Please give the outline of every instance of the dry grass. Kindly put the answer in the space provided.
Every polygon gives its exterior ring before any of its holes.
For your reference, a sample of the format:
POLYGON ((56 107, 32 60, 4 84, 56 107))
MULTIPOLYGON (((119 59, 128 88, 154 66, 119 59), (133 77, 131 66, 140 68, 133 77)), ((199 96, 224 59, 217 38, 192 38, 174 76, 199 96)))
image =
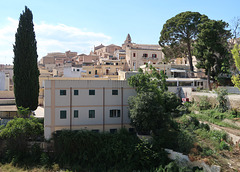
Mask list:
POLYGON ((30 169, 25 169, 21 167, 17 167, 13 166, 10 162, 10 164, 0 164, 0 172, 50 172, 49 170, 44 168, 45 167, 39 168, 35 167, 30 169))

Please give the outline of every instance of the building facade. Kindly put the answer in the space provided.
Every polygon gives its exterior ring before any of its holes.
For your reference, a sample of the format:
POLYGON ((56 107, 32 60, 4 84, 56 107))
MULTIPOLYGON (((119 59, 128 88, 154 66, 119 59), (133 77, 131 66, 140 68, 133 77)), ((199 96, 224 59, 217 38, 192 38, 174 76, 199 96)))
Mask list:
POLYGON ((90 130, 97 132, 101 131, 110 132, 115 132, 121 128, 131 129, 130 120, 128 116, 128 97, 136 94, 134 88, 128 86, 127 81, 109 80, 49 80, 45 82, 44 102, 45 106, 44 113, 45 114, 44 121, 44 130, 45 138, 47 139, 51 138, 52 133, 58 130, 66 129, 75 130, 83 129, 90 130))
POLYGON ((0 91, 9 91, 10 89, 10 80, 9 75, 2 71, 0 71, 0 91))
POLYGON ((114 52, 123 48, 120 46, 115 45, 113 44, 106 46, 105 46, 101 44, 100 46, 94 47, 94 53, 100 57, 100 58, 109 59, 113 58, 114 52))
POLYGON ((140 66, 145 64, 148 63, 157 64, 163 61, 164 55, 160 46, 159 45, 143 44, 137 44, 130 42, 132 41, 130 35, 128 34, 126 39, 122 45, 123 48, 126 52, 126 63, 128 66, 128 70, 130 70, 137 71, 140 66))

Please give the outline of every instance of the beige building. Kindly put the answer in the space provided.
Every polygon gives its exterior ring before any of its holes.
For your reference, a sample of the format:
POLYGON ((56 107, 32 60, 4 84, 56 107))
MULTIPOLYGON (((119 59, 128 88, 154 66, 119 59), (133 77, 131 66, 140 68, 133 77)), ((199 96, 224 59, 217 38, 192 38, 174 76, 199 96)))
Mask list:
POLYGON ((111 77, 117 78, 118 72, 122 70, 124 70, 125 62, 124 58, 123 60, 102 60, 101 63, 94 64, 93 62, 84 62, 82 65, 82 70, 81 68, 82 74, 81 72, 81 77, 104 77, 113 78, 111 77))
POLYGON ((72 62, 77 65, 80 65, 84 63, 85 62, 92 62, 97 63, 98 59, 99 61, 99 56, 95 54, 91 53, 89 55, 83 54, 81 54, 72 58, 72 62))
POLYGON ((132 71, 138 70, 139 67, 147 63, 157 64, 163 61, 164 55, 160 46, 158 45, 141 44, 137 44, 130 42, 132 41, 130 35, 128 34, 126 39, 123 45, 122 46, 123 48, 126 52, 126 62, 128 66, 128 70, 134 70, 132 71))
POLYGON ((15 102, 15 97, 13 91, 0 91, 0 125, 6 124, 7 122, 17 116, 17 108, 15 102))
POLYGON ((109 59, 113 59, 114 56, 114 52, 123 48, 120 46, 115 45, 113 44, 106 46, 105 46, 101 44, 102 45, 100 45, 96 47, 94 47, 94 53, 100 57, 100 58, 109 59))
POLYGON ((51 138, 51 134, 57 130, 68 129, 74 130, 85 129, 100 132, 98 131, 115 132, 121 128, 132 128, 130 125, 130 120, 128 116, 128 97, 136 94, 134 88, 128 86, 126 81, 108 80, 49 80, 45 82, 45 98, 44 100, 45 104, 44 115, 45 113, 44 122, 44 130, 45 138, 47 139, 51 138))
POLYGON ((44 65, 45 67, 45 64, 54 64, 58 66, 62 65, 67 62, 71 61, 71 58, 75 56, 77 56, 77 52, 66 51, 65 53, 58 52, 48 53, 47 56, 42 57, 41 61, 40 59, 40 64, 44 65))

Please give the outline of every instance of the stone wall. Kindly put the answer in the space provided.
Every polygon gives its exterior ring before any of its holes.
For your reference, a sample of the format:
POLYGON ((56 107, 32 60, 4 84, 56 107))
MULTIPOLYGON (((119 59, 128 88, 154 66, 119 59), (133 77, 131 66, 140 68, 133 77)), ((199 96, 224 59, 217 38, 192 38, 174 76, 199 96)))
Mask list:
POLYGON ((175 160, 180 166, 185 167, 187 166, 188 167, 192 168, 198 166, 196 167, 203 168, 205 172, 219 172, 221 171, 221 167, 220 166, 212 165, 210 166, 206 164, 203 160, 194 161, 192 162, 187 155, 183 155, 182 153, 176 152, 172 150, 168 149, 166 149, 164 150, 168 153, 168 157, 172 160, 175 160))
MULTIPOLYGON (((191 100, 198 101, 200 100, 200 97, 205 96, 207 96, 208 97, 210 102, 212 103, 210 104, 217 104, 217 94, 213 93, 206 93, 196 92, 192 92, 191 95, 191 100)), ((227 105, 229 108, 230 109, 236 109, 236 110, 240 111, 240 95, 227 95, 227 105)))
POLYGON ((240 90, 236 87, 224 86, 226 87, 220 86, 217 88, 222 88, 227 89, 228 93, 233 94, 240 94, 240 90))

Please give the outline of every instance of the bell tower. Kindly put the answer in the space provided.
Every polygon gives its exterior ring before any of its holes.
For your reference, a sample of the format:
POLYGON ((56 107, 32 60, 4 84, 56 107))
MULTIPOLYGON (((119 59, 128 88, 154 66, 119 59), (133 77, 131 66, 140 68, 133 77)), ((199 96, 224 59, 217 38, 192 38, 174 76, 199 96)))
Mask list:
POLYGON ((126 47, 131 47, 132 46, 132 42, 130 34, 128 32, 128 34, 125 41, 124 40, 124 44, 122 44, 122 49, 126 50, 126 47))

